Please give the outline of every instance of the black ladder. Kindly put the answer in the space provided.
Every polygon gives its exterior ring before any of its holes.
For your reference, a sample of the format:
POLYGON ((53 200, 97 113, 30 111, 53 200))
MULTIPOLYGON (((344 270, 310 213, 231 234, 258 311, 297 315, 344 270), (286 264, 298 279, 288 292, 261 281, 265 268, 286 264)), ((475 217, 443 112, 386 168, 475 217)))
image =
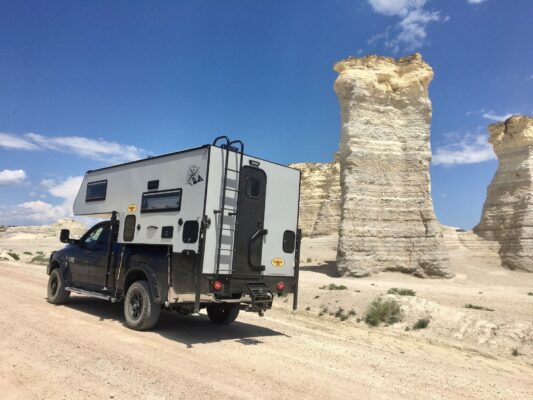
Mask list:
POLYGON ((220 212, 216 265, 216 274, 220 273, 220 262, 222 253, 227 252, 231 257, 231 273, 235 267, 236 261, 236 254, 235 244, 237 239, 238 225, 238 208, 240 181, 240 175, 243 163, 244 149, 244 145, 242 141, 238 140, 231 141, 227 136, 220 136, 214 140, 213 145, 221 148, 225 150, 224 155, 225 156, 224 165, 222 189, 222 196, 221 205, 219 210, 214 210, 215 214, 220 212), (233 239, 230 248, 222 248, 222 240, 224 231, 233 233, 233 239), (239 160, 238 165, 234 168, 229 168, 230 151, 239 154, 239 160), (235 193, 235 208, 226 207, 226 198, 229 191, 235 193), (236 175, 236 187, 228 186, 228 171, 236 175), (224 221, 226 217, 234 217, 234 221, 233 228, 224 228, 224 221), (217 143, 221 141, 225 142, 217 146, 217 143))

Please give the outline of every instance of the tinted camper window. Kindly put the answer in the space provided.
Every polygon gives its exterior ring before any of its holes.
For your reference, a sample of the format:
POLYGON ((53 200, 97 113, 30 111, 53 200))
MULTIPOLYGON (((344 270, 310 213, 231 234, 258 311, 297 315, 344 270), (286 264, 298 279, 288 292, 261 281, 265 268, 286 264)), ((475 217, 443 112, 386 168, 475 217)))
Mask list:
POLYGON ((107 184, 107 180, 103 180, 105 181, 90 182, 87 184, 86 197, 86 201, 94 201, 105 200, 106 196, 107 184))
POLYGON ((168 190, 156 192, 143 193, 142 198, 141 213, 154 212, 180 211, 181 205, 181 197, 182 189, 171 189, 173 190, 168 190))

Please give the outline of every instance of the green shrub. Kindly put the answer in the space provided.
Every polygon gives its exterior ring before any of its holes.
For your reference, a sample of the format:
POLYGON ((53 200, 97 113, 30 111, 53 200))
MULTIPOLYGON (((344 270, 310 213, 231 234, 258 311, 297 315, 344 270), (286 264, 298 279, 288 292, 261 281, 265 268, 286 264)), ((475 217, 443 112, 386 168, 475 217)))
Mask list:
POLYGON ((331 284, 327 286, 323 286, 318 289, 331 290, 346 290, 347 288, 346 286, 342 285, 336 285, 333 283, 331 283, 331 284))
POLYGON ((48 264, 49 261, 48 258, 43 255, 41 255, 39 254, 31 259, 30 263, 39 264, 44 264, 42 265, 48 264))
POLYGON ((13 252, 8 252, 7 254, 15 260, 17 261, 20 260, 20 256, 17 253, 13 252))
POLYGON ((45 253, 42 251, 36 251, 36 254, 40 254, 42 255, 45 253))
POLYGON ((387 294, 391 294, 405 296, 415 296, 416 294, 413 290, 405 288, 392 288, 387 291, 387 294))
POLYGON ((415 330, 422 329, 426 329, 429 324, 430 320, 427 318, 421 318, 423 319, 419 319, 413 326, 413 329, 415 330))
POLYGON ((529 297, 530 296, 533 296, 533 292, 528 292, 529 297))
POLYGON ((487 307, 471 304, 465 304, 464 308, 480 310, 489 311, 494 311, 496 310, 487 307))
POLYGON ((386 325, 390 325, 395 323, 401 321, 403 317, 403 313, 399 304, 396 300, 392 299, 383 300, 382 298, 378 298, 371 302, 368 307, 366 312, 365 321, 368 325, 373 326, 377 326, 381 323, 385 323, 386 325))
POLYGON ((32 252, 28 251, 24 251, 23 254, 28 255, 32 255, 32 252))
POLYGON ((518 356, 520 355, 519 351, 515 348, 513 348, 512 353, 513 356, 518 356))

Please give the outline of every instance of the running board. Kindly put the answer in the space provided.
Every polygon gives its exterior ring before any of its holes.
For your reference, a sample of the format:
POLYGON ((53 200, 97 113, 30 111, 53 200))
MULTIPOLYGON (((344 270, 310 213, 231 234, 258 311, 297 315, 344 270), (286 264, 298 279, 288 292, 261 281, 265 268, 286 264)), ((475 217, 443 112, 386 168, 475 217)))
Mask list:
POLYGON ((114 303, 116 299, 113 296, 104 294, 98 292, 90 291, 78 288, 72 287, 65 287, 65 290, 90 297, 97 298, 110 301, 114 303))

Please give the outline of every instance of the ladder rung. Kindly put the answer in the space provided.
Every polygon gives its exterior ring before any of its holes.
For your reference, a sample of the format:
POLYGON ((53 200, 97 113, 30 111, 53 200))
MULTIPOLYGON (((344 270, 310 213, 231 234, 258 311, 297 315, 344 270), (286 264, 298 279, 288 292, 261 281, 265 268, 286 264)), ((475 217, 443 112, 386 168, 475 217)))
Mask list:
POLYGON ((227 171, 230 171, 235 173, 240 174, 240 171, 239 170, 235 170, 233 169, 227 168, 227 171))
POLYGON ((221 228, 222 230, 231 231, 235 232, 236 230, 237 229, 229 228, 221 228))
POLYGON ((239 192, 239 190, 237 189, 231 188, 229 187, 225 187, 225 190, 231 190, 229 191, 239 192))
POLYGON ((226 251, 235 252, 238 250, 234 249, 228 249, 220 248, 217 250, 222 251, 226 251))

